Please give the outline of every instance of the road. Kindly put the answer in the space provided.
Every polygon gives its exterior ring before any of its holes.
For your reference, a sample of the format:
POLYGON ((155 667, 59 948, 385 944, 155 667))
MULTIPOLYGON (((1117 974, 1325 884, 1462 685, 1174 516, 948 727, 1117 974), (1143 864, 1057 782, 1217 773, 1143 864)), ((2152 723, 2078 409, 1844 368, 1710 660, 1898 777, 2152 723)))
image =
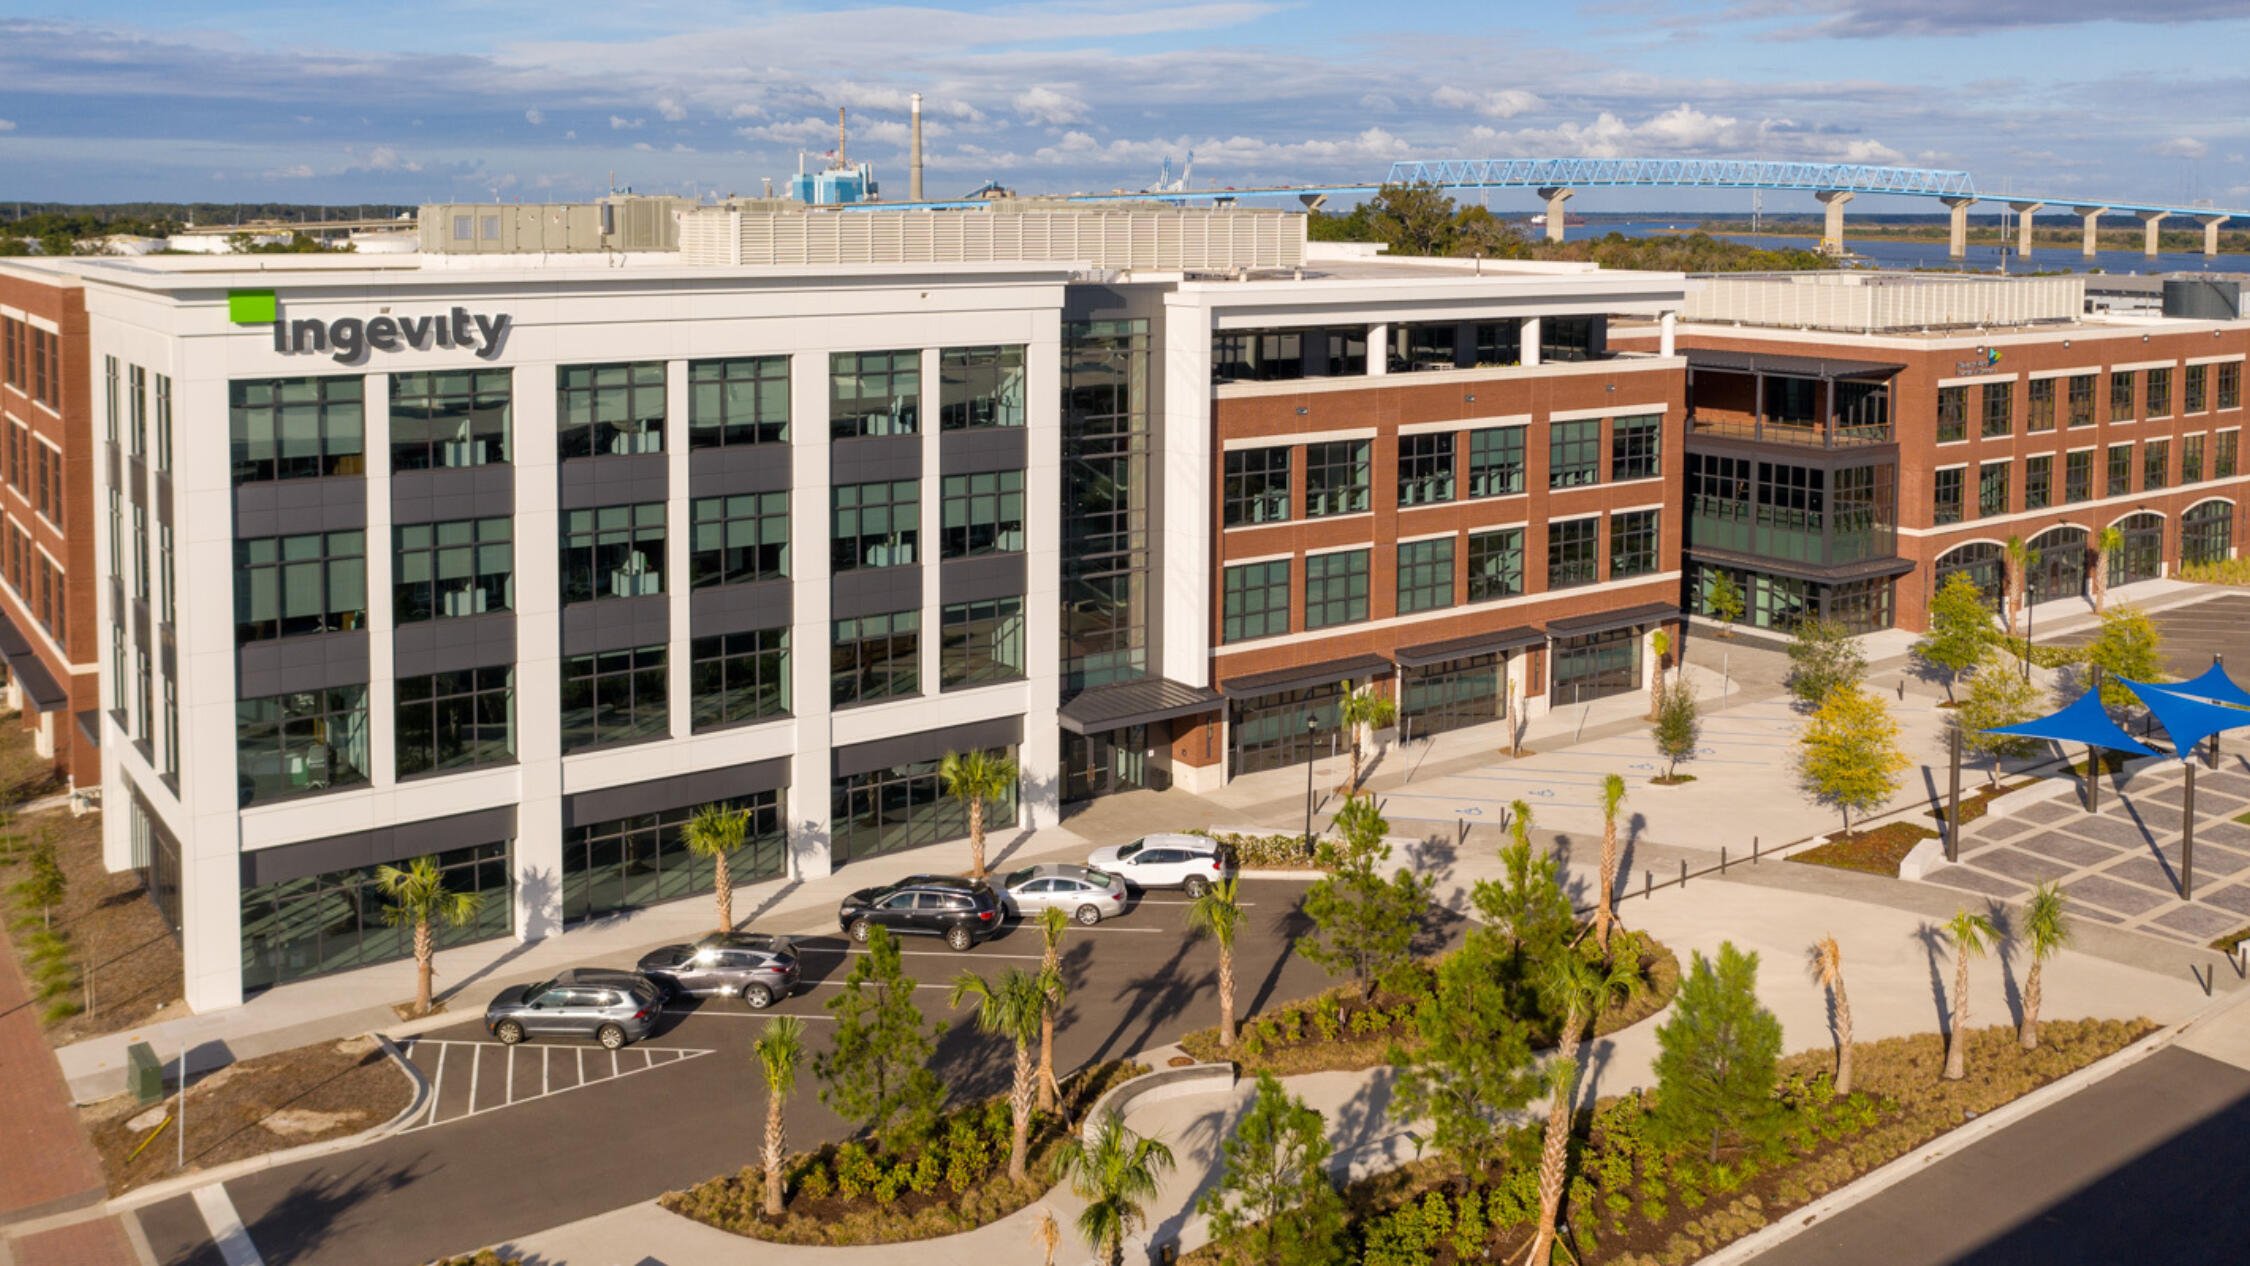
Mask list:
POLYGON ((2144 1261, 2215 1262, 2243 1260, 2250 1215, 2237 1197, 2241 1175, 2250 1165, 2250 1071, 2175 1046, 1982 1140, 1757 1258, 1757 1266, 1893 1266, 1898 1263, 2085 1264, 2144 1261))
MULTIPOLYGON (((748 1048, 769 1015, 805 1016, 813 1050, 827 1047, 825 1002, 837 993, 852 950, 833 935, 808 945, 805 989, 770 1012, 753 1013, 727 1000, 679 1006, 650 1040, 613 1056, 595 1046, 549 1040, 505 1051, 473 1020, 425 1035, 411 1056, 440 1083, 434 1112, 415 1127, 365 1148, 228 1182, 225 1189, 267 1265, 390 1266, 465 1251, 632 1203, 756 1161, 766 1096, 748 1048)), ((1217 1022, 1215 949, 1185 934, 1185 901, 1176 894, 1149 894, 1124 917, 1092 929, 1072 928, 1063 955, 1071 995, 1057 1032, 1058 1072, 1133 1053, 1217 1022)), ((1324 971, 1293 954, 1293 942, 1311 926, 1299 910, 1304 882, 1246 878, 1241 888, 1250 913, 1237 948, 1238 1005, 1246 1011, 1316 992, 1331 982, 1324 971)), ((925 1014, 946 1017, 946 992, 959 971, 1035 967, 1042 951, 1036 929, 1019 926, 971 951, 957 954, 931 938, 907 938, 903 945, 925 1014)), ((1003 1092, 1012 1062, 1005 1045, 975 1033, 972 1015, 953 1013, 933 1065, 957 1097, 1003 1092)), ((220 1260, 187 1197, 152 1207, 142 1217, 159 1263, 200 1266, 220 1260)), ((809 1066, 787 1116, 793 1149, 843 1137, 849 1128, 820 1104, 809 1066)))

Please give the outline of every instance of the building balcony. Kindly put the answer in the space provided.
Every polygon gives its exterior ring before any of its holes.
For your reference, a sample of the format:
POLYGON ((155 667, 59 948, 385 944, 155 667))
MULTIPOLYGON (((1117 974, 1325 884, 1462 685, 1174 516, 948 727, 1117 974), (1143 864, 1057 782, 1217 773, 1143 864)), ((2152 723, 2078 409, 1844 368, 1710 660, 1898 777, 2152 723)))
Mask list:
POLYGON ((1825 422, 1761 417, 1730 412, 1690 411, 1687 428, 1691 436, 1702 435, 1817 448, 1836 449, 1891 443, 1895 437, 1887 419, 1876 421, 1851 421, 1840 418, 1825 422))

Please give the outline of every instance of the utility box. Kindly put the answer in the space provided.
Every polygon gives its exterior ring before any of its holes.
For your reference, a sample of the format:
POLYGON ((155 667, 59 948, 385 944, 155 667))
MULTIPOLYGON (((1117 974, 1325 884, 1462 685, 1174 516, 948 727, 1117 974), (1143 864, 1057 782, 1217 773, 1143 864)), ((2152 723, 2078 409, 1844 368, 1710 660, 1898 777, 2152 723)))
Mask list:
POLYGON ((135 1042, 128 1049, 126 1088, 139 1104, 146 1105, 162 1099, 164 1095, 162 1066, 152 1046, 146 1042, 135 1042))

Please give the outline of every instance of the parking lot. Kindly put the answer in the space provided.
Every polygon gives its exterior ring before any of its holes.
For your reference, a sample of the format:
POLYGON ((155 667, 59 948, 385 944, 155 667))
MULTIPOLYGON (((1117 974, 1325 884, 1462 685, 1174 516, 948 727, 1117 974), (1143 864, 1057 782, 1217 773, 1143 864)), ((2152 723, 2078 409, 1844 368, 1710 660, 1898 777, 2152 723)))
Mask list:
MULTIPOLYGON (((833 1023, 825 1010, 861 950, 834 933, 828 926, 760 929, 803 933, 804 982, 797 995, 763 1012, 726 999, 675 1001, 649 1039, 613 1054, 589 1042, 537 1038, 511 1050, 493 1042, 476 1017, 422 1035, 408 1052, 438 1093, 413 1128, 371 1146, 231 1181, 226 1188, 264 1262, 386 1266, 458 1252, 633 1203, 755 1161, 766 1098, 749 1046, 773 1015, 804 1017, 811 1051, 825 1050, 833 1023)), ((1057 1028, 1057 1065, 1064 1072, 1166 1043, 1217 1020, 1215 948, 1185 932, 1186 901, 1176 894, 1152 894, 1115 921, 1069 930, 1062 958, 1069 996, 1057 1028)), ((977 1033, 970 1013, 948 1013, 945 996, 959 972, 1035 966, 1042 953, 1037 928, 1015 925, 971 951, 955 953, 934 938, 901 938, 924 1014, 949 1021, 932 1064, 957 1098, 976 1098, 1004 1091, 1012 1062, 1006 1045, 977 1033)), ((1332 983, 1324 971, 1293 954, 1293 942, 1311 926, 1300 911, 1305 882, 1250 878, 1241 887, 1249 911, 1236 950, 1238 1008, 1245 1011, 1314 993, 1332 983)), ((850 1127, 822 1106, 808 1060, 787 1117, 793 1149, 844 1136, 850 1127)), ((162 1217, 149 1220, 159 1262, 193 1262, 209 1245, 155 1242, 162 1217)))

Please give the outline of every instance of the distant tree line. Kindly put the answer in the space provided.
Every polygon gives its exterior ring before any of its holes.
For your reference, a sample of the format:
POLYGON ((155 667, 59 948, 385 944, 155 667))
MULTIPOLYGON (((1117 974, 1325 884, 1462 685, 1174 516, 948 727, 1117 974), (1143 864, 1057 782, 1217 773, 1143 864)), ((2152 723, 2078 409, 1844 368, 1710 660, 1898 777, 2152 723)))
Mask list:
POLYGON ((1606 268, 1707 272, 1818 270, 1833 266, 1816 252, 1793 249, 1768 249, 1724 241, 1702 232, 1631 239, 1617 232, 1558 243, 1527 237, 1518 226, 1477 205, 1460 205, 1436 186, 1388 186, 1347 213, 1312 212, 1308 232, 1313 241, 1385 242, 1391 254, 1591 262, 1606 268))
MULTIPOLYGON (((265 221, 298 222, 366 218, 392 218, 415 208, 394 204, 357 204, 341 206, 277 203, 127 203, 96 205, 19 202, 0 204, 0 256, 69 255, 88 248, 80 245, 113 235, 168 237, 193 224, 233 224, 265 221)), ((259 252, 293 252, 325 249, 312 240, 296 234, 291 241, 256 247, 259 252)))

